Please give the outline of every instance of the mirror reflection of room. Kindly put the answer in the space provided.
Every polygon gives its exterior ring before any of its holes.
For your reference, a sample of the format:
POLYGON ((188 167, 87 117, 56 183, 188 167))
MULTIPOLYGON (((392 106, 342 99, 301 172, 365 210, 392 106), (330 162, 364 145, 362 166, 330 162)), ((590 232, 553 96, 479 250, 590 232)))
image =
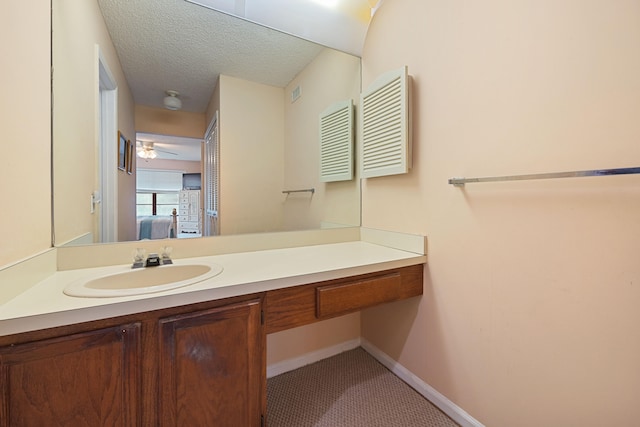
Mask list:
POLYGON ((357 100, 360 90, 360 58, 184 1, 130 2, 117 0, 53 2, 54 121, 53 144, 55 245, 82 244, 174 237, 181 238, 360 225, 359 179, 337 183, 324 183, 319 181, 318 114, 335 101, 346 99, 357 100), (114 144, 121 132, 129 143, 123 168, 119 168, 114 144), (200 185, 185 185, 185 179, 192 180, 200 173, 200 185), (283 193, 284 190, 315 189, 308 193, 283 193), (214 140, 207 158, 207 138, 214 140), (180 22, 190 22, 189 27, 175 25, 180 22), (79 164, 71 170, 67 164, 79 164))
POLYGON ((201 150, 202 140, 141 133, 136 133, 136 236, 139 240, 152 239, 198 237, 202 236, 202 218, 200 204, 202 185, 202 161, 201 150))

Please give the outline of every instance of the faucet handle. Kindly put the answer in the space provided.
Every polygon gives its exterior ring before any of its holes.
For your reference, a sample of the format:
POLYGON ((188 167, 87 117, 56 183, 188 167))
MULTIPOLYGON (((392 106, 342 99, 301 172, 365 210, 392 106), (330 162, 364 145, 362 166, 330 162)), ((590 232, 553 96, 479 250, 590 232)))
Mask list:
POLYGON ((134 261, 132 267, 133 268, 140 268, 144 266, 144 263, 147 257, 146 250, 142 248, 136 248, 133 252, 133 257, 134 261))
POLYGON ((172 260, 171 260, 170 256, 172 252, 172 247, 168 246, 166 246, 161 249, 161 261, 163 265, 170 264, 172 264, 172 260))
POLYGON ((146 257, 146 249, 142 248, 136 248, 133 254, 135 262, 136 261, 143 261, 146 257))

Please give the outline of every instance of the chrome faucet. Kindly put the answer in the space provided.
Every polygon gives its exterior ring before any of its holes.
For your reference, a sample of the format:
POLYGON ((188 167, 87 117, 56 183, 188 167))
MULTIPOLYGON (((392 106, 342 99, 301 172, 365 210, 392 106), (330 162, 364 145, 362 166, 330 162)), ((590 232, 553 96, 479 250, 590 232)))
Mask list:
POLYGON ((151 253, 147 258, 145 263, 145 267, 153 267, 162 265, 161 258, 155 253, 151 253))
POLYGON ((134 261, 131 269, 146 267, 152 267, 156 266, 173 264, 170 256, 172 249, 171 247, 163 247, 160 256, 156 253, 150 253, 147 257, 146 250, 141 248, 137 248, 134 252, 134 261))

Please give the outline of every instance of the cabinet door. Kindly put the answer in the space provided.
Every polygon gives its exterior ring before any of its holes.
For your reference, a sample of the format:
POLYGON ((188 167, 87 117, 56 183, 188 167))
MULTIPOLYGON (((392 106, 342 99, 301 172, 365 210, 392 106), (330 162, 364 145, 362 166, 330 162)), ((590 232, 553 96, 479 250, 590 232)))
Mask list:
POLYGON ((159 374, 160 394, 160 425, 165 426, 214 426, 237 427, 259 426, 264 406, 263 398, 266 381, 263 357, 264 334, 261 324, 261 302, 256 300, 234 304, 208 310, 160 319, 160 370, 159 374))
POLYGON ((189 215, 191 216, 195 216, 196 218, 199 216, 200 206, 199 208, 200 202, 200 192, 196 190, 189 192, 189 215))
POLYGON ((53 426, 93 427, 100 426, 138 426, 138 393, 140 381, 138 368, 139 324, 130 324, 6 347, 0 349, 0 427, 53 426))

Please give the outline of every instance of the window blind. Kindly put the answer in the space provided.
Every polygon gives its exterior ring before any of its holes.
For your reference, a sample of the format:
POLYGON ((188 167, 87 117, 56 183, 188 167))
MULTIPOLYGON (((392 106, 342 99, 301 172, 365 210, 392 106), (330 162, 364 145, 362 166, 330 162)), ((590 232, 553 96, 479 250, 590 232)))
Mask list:
POLYGON ((137 192, 161 193, 164 192, 179 192, 182 188, 182 179, 183 171, 169 170, 141 169, 137 169, 136 178, 137 192))

